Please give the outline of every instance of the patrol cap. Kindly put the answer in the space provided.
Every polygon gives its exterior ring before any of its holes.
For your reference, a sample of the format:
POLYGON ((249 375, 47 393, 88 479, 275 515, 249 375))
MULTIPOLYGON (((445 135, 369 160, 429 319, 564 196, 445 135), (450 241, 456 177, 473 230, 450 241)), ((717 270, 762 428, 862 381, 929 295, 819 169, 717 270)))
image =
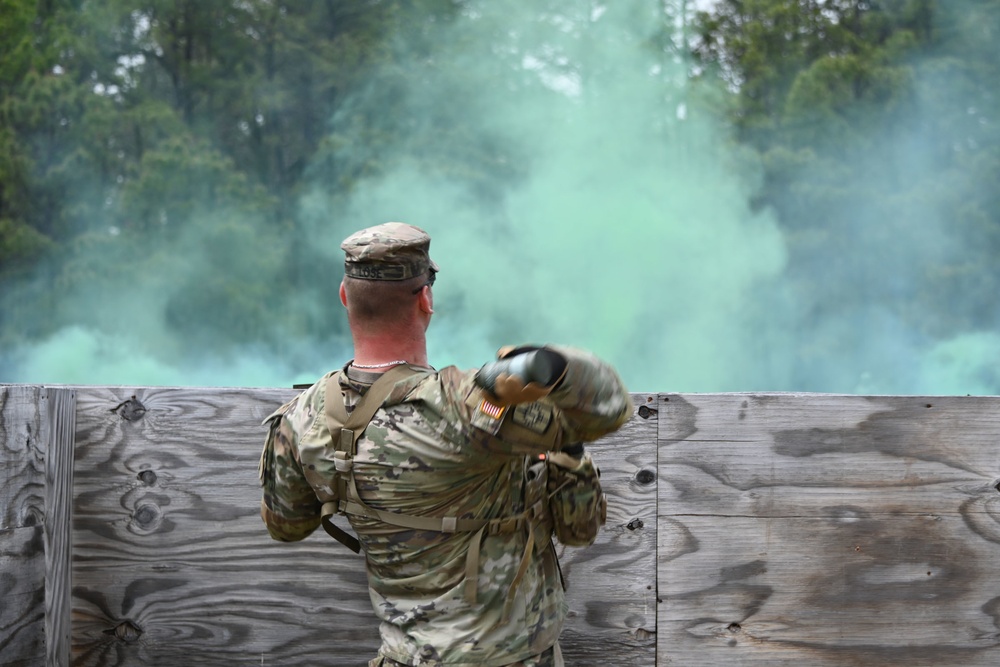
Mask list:
POLYGON ((356 279, 383 281, 401 281, 421 275, 429 270, 437 272, 439 267, 429 258, 430 237, 424 230, 412 225, 398 222, 388 222, 356 232, 342 242, 341 247, 345 253, 345 275, 356 279))

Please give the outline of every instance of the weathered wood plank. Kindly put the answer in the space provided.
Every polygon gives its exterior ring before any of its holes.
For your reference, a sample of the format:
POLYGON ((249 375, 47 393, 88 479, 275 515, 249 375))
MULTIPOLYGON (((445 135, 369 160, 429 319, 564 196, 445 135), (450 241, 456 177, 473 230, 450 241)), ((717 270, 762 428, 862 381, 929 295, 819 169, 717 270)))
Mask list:
POLYGON ((255 470, 264 434, 259 422, 275 407, 296 393, 292 391, 145 388, 133 390, 104 388, 81 393, 78 408, 74 551, 74 664, 297 665, 356 665, 378 647, 376 623, 365 590, 363 561, 320 533, 298 545, 273 543, 258 516, 260 494, 255 470))
POLYGON ((44 458, 45 450, 42 433, 45 414, 38 387, 21 385, 0 385, 0 667, 41 667, 45 659, 44 595, 45 589, 45 563, 43 542, 44 504, 44 458))
POLYGON ((45 613, 46 667, 63 667, 69 664, 71 628, 71 608, 72 510, 75 424, 76 410, 74 389, 47 388, 43 391, 47 412, 45 435, 46 448, 45 465, 45 521, 44 525, 45 557, 45 613))
POLYGON ((44 458, 45 452, 42 433, 45 416, 45 407, 40 399, 40 387, 24 385, 0 385, 0 530, 41 525, 44 517, 44 458))
POLYGON ((1000 468, 1000 417, 996 399, 729 394, 660 397, 658 589, 658 664, 822 665, 993 665, 1000 662, 1000 498, 995 486, 1000 468))
POLYGON ((25 666, 40 667, 45 664, 44 595, 44 571, 43 530, 41 525, 28 527, 0 530, 0 667, 25 666))
MULTIPOLYGON (((74 665, 133 664, 231 665, 236 664, 301 665, 357 665, 375 654, 378 645, 377 624, 370 607, 362 560, 320 533, 297 545, 271 542, 260 520, 256 465, 263 436, 260 420, 296 392, 271 390, 89 388, 78 395, 74 522, 74 665)), ((614 437, 593 445, 611 501, 608 525, 594 548, 568 550, 564 559, 571 613, 563 646, 570 664, 599 664, 610 646, 637 665, 654 665, 655 591, 655 419, 636 419, 614 437)))
POLYGON ((560 643, 568 665, 607 665, 612 657, 616 663, 639 667, 655 665, 656 591, 656 437, 658 420, 648 405, 655 407, 655 395, 633 394, 633 401, 642 409, 620 431, 588 446, 601 470, 602 485, 608 497, 608 521, 594 545, 584 549, 560 547, 562 568, 567 581, 567 599, 570 611, 560 643))

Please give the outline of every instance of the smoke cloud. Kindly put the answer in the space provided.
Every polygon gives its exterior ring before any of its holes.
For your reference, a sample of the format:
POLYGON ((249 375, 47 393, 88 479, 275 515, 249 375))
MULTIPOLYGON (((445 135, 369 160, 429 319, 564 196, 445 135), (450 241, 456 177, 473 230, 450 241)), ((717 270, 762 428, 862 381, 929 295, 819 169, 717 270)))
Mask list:
MULTIPOLYGON (((289 295, 281 304, 260 304, 275 313, 273 329, 244 335, 223 354, 201 354, 194 342, 171 335, 168 298, 181 275, 210 283, 215 270, 243 270, 252 296, 255 242, 316 247, 332 268, 342 265, 339 241, 357 229, 393 219, 418 225, 432 233, 432 256, 441 267, 428 346, 433 364, 474 367, 491 358, 498 346, 524 342, 555 342, 588 348, 617 365, 631 391, 805 391, 914 394, 997 393, 1000 335, 976 329, 942 335, 912 330, 892 308, 894 297, 920 283, 921 267, 947 253, 961 253, 970 239, 956 238, 935 206, 923 207, 920 223, 899 233, 875 212, 855 211, 856 226, 812 245, 806 266, 790 266, 789 237, 770 213, 750 206, 761 170, 750 155, 738 152, 717 112, 718 91, 688 81, 688 63, 676 55, 647 48, 667 22, 659 2, 612 2, 584 14, 540 12, 535 3, 470 3, 458 21, 435 28, 432 51, 407 60, 404 71, 386 72, 331 120, 334 133, 349 134, 357 118, 377 114, 381 88, 403 89, 402 106, 413 127, 396 154, 378 157, 389 169, 344 194, 317 177, 300 201, 299 237, 289 241, 263 229, 234 241, 227 231, 199 225, 207 235, 178 246, 178 257, 168 266, 143 266, 142 278, 117 294, 136 310, 129 326, 120 322, 120 308, 96 318, 91 304, 106 302, 115 285, 98 284, 73 290, 80 323, 0 354, 4 381, 45 383, 276 386, 309 381, 350 358, 350 343, 341 330, 290 341, 281 324, 284 318, 316 319, 338 308, 336 267, 327 290, 289 295), (428 169, 420 154, 462 152, 462 136, 490 137, 497 150, 481 159, 507 162, 519 177, 499 187, 444 168, 428 169)), ((911 168, 934 172, 919 136, 895 139, 920 159, 905 161, 911 168)), ((338 144, 335 160, 357 161, 363 143, 338 144)), ((870 172, 879 172, 881 158, 873 153, 870 172)))

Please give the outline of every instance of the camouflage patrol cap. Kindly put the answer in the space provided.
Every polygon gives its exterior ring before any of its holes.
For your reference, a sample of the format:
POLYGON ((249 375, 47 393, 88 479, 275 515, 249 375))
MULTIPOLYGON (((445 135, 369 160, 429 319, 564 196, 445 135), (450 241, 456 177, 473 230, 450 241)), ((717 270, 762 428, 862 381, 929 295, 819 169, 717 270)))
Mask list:
POLYGON ((341 243, 341 247, 345 252, 345 275, 356 279, 383 281, 400 281, 421 275, 429 270, 437 272, 439 267, 429 258, 430 237, 424 230, 412 225, 398 222, 388 222, 355 232, 341 243))

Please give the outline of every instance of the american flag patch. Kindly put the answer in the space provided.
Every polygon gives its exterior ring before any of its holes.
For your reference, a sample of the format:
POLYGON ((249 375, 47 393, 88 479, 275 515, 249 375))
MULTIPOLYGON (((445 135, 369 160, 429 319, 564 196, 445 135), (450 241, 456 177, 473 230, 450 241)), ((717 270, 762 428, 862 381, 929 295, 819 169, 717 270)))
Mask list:
POLYGON ((505 406, 496 405, 487 399, 483 399, 479 407, 480 411, 493 418, 494 419, 500 419, 506 409, 505 406))

